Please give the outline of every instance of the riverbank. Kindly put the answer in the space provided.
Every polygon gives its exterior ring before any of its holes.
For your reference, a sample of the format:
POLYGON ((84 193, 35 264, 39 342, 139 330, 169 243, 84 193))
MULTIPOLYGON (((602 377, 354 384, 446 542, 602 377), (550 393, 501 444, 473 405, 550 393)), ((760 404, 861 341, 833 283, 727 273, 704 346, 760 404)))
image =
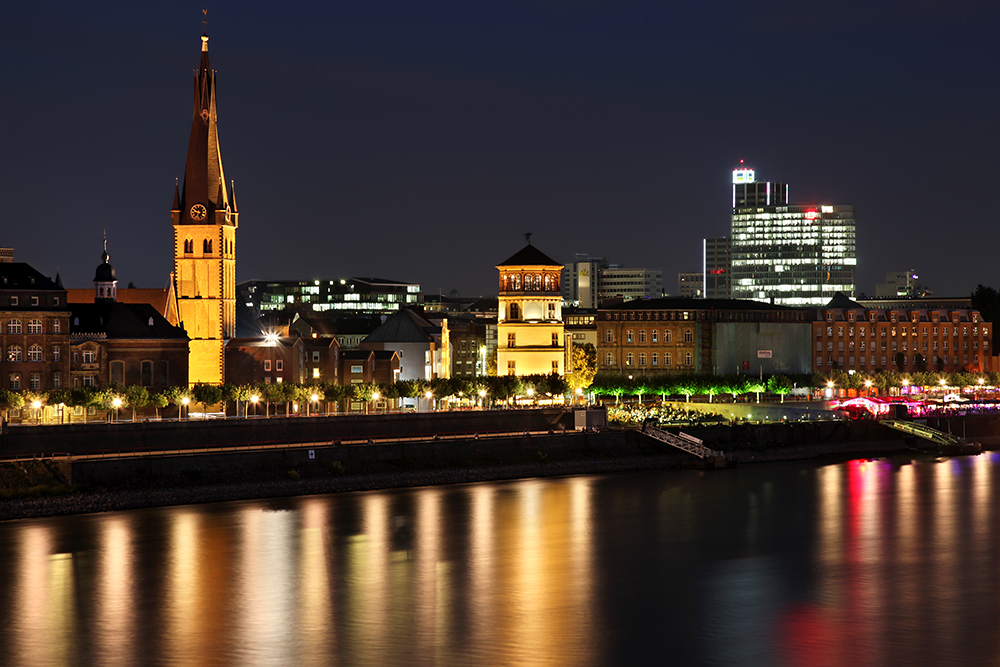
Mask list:
MULTIPOLYGON (((50 460, 36 462, 31 470, 23 464, 22 493, 0 501, 0 521, 154 507, 528 478, 663 469, 705 468, 700 460, 656 442, 631 429, 596 433, 569 433, 517 438, 487 444, 475 438, 443 442, 430 441, 423 447, 407 444, 312 448, 307 445, 269 453, 253 452, 125 459, 79 464, 94 467, 85 474, 80 466, 76 476, 92 480, 80 487, 66 463, 50 460), (95 470, 104 473, 104 484, 95 484, 95 470)), ((806 459, 829 455, 874 457, 916 452, 912 440, 888 432, 884 438, 864 439, 850 438, 800 444, 777 442, 774 429, 742 427, 700 435, 713 435, 712 446, 725 451, 728 462, 741 465, 806 459)), ((985 448, 1000 447, 1000 436, 978 438, 985 448)), ((0 482, 10 494, 11 477, 0 475, 0 482)))

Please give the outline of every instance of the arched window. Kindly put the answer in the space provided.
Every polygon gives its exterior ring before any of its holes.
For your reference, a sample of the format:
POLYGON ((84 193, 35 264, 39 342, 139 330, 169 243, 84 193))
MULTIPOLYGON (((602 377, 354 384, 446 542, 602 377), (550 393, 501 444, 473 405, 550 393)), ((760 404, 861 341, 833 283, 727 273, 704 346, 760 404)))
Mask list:
POLYGON ((43 359, 43 354, 42 347, 38 345, 31 345, 28 349, 28 361, 35 362, 41 362, 43 359))
POLYGON ((184 253, 193 253, 194 244, 192 238, 186 238, 184 242, 184 253))
POLYGON ((521 274, 513 274, 512 279, 512 290, 521 290, 521 274))
POLYGON ((9 362, 18 362, 22 361, 22 347, 14 345, 8 347, 7 352, 7 358, 9 362))
POLYGON ((22 334, 22 325, 20 320, 10 320, 7 325, 7 334, 22 334))
POLYGON ((39 334, 43 333, 43 328, 42 321, 37 319, 29 320, 28 327, 28 334, 39 334))
POLYGON ((554 280, 552 275, 546 274, 544 278, 544 283, 545 291, 554 291, 554 280))
POLYGON ((153 382, 153 362, 150 360, 145 360, 141 362, 141 368, 140 385, 147 387, 152 386, 153 382))
POLYGON ((203 253, 208 254, 212 254, 212 241, 206 238, 203 242, 203 253))

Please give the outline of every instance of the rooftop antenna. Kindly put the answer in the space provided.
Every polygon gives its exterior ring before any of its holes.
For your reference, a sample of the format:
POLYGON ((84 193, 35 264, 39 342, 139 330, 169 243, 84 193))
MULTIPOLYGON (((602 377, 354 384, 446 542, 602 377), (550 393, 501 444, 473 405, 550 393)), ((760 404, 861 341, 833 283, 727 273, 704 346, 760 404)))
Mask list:
POLYGON ((528 245, 531 245, 530 237, 532 236, 532 233, 525 233, 524 235, 528 245))

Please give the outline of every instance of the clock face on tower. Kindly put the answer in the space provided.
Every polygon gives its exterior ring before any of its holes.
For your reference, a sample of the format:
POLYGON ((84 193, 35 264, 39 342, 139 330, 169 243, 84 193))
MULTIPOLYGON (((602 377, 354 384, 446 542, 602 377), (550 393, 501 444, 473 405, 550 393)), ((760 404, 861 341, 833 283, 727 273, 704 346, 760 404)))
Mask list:
POLYGON ((190 211, 190 215, 192 219, 199 221, 204 220, 207 216, 207 210, 205 206, 201 204, 196 204, 191 207, 190 211))

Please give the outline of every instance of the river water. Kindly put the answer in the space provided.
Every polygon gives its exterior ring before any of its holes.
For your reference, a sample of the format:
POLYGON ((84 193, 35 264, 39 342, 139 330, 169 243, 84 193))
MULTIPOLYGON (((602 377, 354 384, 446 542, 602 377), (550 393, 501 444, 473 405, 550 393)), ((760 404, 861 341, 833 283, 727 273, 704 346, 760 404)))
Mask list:
POLYGON ((978 665, 1000 663, 1000 454, 950 459, 802 462, 750 466, 711 472, 665 471, 513 481, 167 508, 0 523, 0 664, 24 667, 55 665, 271 666, 346 665, 899 665, 978 665))

